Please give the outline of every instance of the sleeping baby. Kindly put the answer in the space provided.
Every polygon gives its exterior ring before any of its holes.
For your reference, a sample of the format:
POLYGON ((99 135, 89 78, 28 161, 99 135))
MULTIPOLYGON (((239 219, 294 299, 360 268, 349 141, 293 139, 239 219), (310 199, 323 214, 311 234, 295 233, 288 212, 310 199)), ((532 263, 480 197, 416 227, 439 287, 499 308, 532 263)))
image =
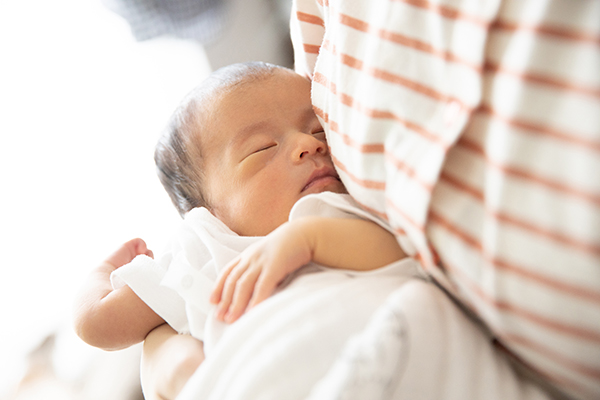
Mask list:
MULTIPOLYGON (((142 239, 136 239, 126 243, 91 273, 76 304, 75 324, 78 335, 89 344, 106 349, 120 349, 142 341, 151 330, 166 322, 180 332, 188 332, 202 340, 207 340, 206 325, 219 326, 216 330, 226 329, 219 321, 232 322, 279 290, 302 269, 306 272, 324 271, 327 267, 355 271, 371 270, 385 266, 406 257, 394 236, 381 221, 360 209, 346 193, 333 165, 323 131, 310 103, 310 81, 288 69, 263 63, 249 63, 229 66, 215 72, 188 96, 173 116, 168 129, 158 143, 155 156, 159 177, 184 220, 174 242, 174 250, 155 262, 142 239), (298 201, 324 192, 330 195, 326 200, 310 199, 303 205, 298 201), (295 207, 297 217, 290 219, 290 211, 295 207), (312 261, 320 267, 305 268, 312 261)), ((411 259, 409 270, 414 274, 418 270, 411 259)))
MULTIPOLYGON (((180 399, 305 398, 335 362, 349 338, 363 330, 378 307, 399 288, 417 280, 419 291, 451 305, 441 292, 423 278, 418 263, 406 254, 413 252, 408 244, 400 246, 386 223, 362 209, 349 197, 334 167, 320 122, 311 107, 309 80, 286 68, 260 63, 237 64, 218 70, 187 96, 172 117, 168 128, 158 143, 155 155, 159 178, 184 220, 173 238, 170 250, 156 260, 141 238, 127 242, 92 271, 76 303, 75 325, 78 335, 88 344, 108 350, 124 348, 144 340, 151 331, 165 322, 180 334, 188 334, 201 341, 206 358, 181 393, 180 399)), ((458 335, 467 347, 481 342, 479 354, 493 354, 488 340, 462 316, 451 326, 469 326, 469 334, 458 335)), ((432 369, 418 364, 432 359, 421 356, 407 370, 423 374, 432 369)), ((416 313, 419 324, 423 315, 437 316, 432 308, 426 313, 416 313)), ((445 318, 434 318, 447 324, 452 312, 444 311, 445 318)), ((406 326, 416 323, 408 317, 406 326)))

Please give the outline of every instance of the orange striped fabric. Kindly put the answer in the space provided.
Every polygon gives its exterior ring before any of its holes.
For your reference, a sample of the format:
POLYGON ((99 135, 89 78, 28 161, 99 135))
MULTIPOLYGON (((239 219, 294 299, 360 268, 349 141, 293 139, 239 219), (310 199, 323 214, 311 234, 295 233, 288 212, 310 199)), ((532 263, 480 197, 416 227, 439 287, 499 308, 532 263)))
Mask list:
POLYGON ((390 222, 404 248, 420 260, 425 270, 482 320, 508 350, 568 395, 582 399, 600 398, 600 0, 494 0, 483 2, 460 0, 295 0, 291 21, 296 71, 313 79, 313 104, 325 127, 336 166, 350 192, 362 206, 390 222))

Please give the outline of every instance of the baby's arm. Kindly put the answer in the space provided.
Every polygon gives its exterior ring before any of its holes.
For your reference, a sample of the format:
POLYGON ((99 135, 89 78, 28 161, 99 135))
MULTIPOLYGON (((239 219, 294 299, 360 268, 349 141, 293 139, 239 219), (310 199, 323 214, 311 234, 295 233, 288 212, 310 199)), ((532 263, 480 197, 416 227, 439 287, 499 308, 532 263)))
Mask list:
POLYGON ((116 269, 128 263, 138 255, 143 254, 152 257, 152 253, 142 239, 133 239, 123 245, 100 265, 92 271, 76 299, 74 318, 76 332, 87 344, 107 350, 116 350, 125 348, 142 341, 151 330, 165 322, 160 317, 148 306, 127 286, 113 290, 110 280, 110 274, 116 269))
POLYGON ((393 234, 373 222, 359 219, 346 219, 315 217, 306 217, 286 223, 257 243, 250 247, 228 265, 219 279, 211 297, 212 303, 218 303, 216 317, 231 323, 241 316, 247 307, 252 307, 270 296, 277 286, 287 275, 312 261, 329 267, 362 271, 379 268, 406 256, 398 244, 393 234))

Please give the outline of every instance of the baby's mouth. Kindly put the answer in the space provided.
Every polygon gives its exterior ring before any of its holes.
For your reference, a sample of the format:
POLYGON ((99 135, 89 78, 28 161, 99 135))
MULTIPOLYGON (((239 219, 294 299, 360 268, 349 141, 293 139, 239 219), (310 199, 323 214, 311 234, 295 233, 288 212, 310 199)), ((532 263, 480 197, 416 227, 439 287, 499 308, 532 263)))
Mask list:
POLYGON ((341 182, 334 168, 324 167, 315 171, 310 177, 307 183, 302 190, 302 192, 306 191, 312 188, 326 186, 332 183, 341 182))

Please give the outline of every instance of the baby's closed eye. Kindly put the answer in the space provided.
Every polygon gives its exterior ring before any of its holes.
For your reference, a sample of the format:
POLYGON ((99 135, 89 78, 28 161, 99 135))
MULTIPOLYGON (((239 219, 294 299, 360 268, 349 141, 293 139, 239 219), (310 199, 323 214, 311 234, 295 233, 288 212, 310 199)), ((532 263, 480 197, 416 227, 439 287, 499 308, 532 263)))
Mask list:
POLYGON ((258 149, 253 152, 253 154, 261 152, 275 147, 276 145, 277 144, 273 143, 265 146, 259 146, 258 149))
POLYGON ((256 155, 267 154, 269 150, 274 149, 276 148, 277 144, 278 143, 273 142, 271 142, 273 143, 256 145, 249 148, 245 154, 245 155, 242 160, 243 161, 247 160, 251 158, 256 155))

